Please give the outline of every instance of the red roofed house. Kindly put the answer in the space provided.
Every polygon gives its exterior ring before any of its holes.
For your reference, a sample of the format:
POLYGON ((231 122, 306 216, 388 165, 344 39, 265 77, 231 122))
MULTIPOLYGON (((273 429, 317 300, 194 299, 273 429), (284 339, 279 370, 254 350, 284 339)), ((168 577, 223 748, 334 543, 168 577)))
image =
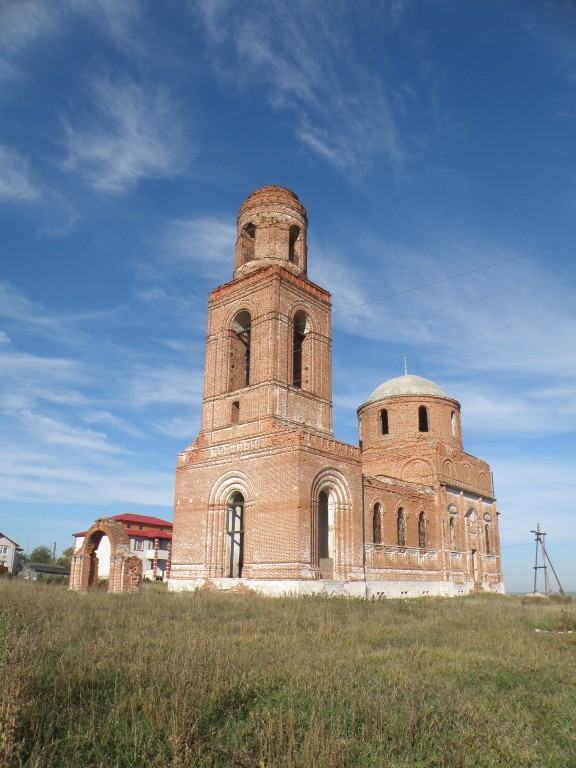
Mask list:
MULTIPOLYGON (((129 539, 131 552, 142 560, 142 577, 154 580, 167 580, 170 574, 173 523, 156 517, 126 513, 110 518, 125 528, 129 539)), ((98 546, 98 578, 107 578, 110 571, 110 543, 108 537, 104 535, 98 546)), ((88 531, 73 533, 74 539, 74 551, 78 552, 88 531)))

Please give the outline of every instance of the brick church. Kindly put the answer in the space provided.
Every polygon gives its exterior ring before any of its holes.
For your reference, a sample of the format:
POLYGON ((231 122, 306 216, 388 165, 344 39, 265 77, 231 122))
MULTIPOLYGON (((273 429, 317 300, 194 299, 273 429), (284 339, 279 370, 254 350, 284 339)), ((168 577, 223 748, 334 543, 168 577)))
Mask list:
POLYGON ((286 188, 268 185, 253 192, 239 210, 233 280, 213 290, 209 300, 204 392, 200 435, 179 457, 176 475, 171 590, 202 587, 255 591, 267 594, 319 592, 372 597, 464 594, 474 590, 503 592, 497 513, 489 465, 463 451, 459 403, 429 379, 407 374, 380 384, 358 409, 359 446, 335 440, 332 429, 331 308, 329 292, 307 279, 307 214, 296 195, 286 188))

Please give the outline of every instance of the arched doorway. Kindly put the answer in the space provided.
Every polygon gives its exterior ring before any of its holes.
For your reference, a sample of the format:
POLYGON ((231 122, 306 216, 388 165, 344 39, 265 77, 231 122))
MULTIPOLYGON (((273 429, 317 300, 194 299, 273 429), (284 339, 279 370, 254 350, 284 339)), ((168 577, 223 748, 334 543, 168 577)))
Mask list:
POLYGON ((319 493, 318 500, 318 516, 317 525, 318 535, 317 539, 318 547, 318 559, 321 578, 325 579, 329 579, 333 578, 334 572, 334 502, 330 490, 323 490, 319 493))
POLYGON ((244 496, 239 492, 235 492, 230 496, 227 507, 227 571, 226 575, 230 578, 240 578, 242 573, 243 561, 244 537, 244 496))

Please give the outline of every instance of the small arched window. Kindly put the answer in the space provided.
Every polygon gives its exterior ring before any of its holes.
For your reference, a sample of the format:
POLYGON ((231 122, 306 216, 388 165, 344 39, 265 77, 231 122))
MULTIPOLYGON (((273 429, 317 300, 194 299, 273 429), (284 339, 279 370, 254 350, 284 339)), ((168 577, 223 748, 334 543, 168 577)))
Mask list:
POLYGON ((405 532, 405 522, 404 509, 400 508, 397 514, 397 542, 398 546, 405 546, 406 539, 405 532))
POLYGON ((387 435, 389 431, 388 413, 387 409, 381 409, 380 414, 380 426, 382 435, 387 435))
POLYGON ((451 427, 453 436, 457 436, 456 425, 456 418, 455 413, 453 410, 451 413, 451 427))
POLYGON ((298 252, 297 245, 300 235, 300 229, 297 225, 292 225, 289 229, 289 261, 297 265, 299 264, 299 256, 298 252))
POLYGON ((373 510, 372 524, 373 532, 373 544, 382 544, 382 529, 381 506, 379 503, 375 503, 373 510))
POLYGON ((309 356, 309 348, 307 336, 309 332, 309 322, 308 318, 304 312, 300 310, 295 314, 293 324, 292 368, 292 386, 300 388, 306 388, 309 381, 309 369, 310 365, 309 356))
POLYGON ((424 512, 420 512, 418 520, 418 530, 419 544, 419 548, 426 548, 426 528, 425 517, 424 512))
POLYGON ((456 549, 455 526, 455 516, 451 514, 449 521, 449 529, 450 547, 450 551, 454 552, 456 549))
POLYGON ((241 234, 241 246, 242 262, 245 263, 254 259, 255 248, 256 226, 252 223, 248 223, 243 228, 241 234))
POLYGON ((484 528, 485 532, 485 536, 486 554, 489 555, 491 554, 490 535, 489 525, 485 524, 484 528))
POLYGON ((248 386, 250 382, 251 346, 251 315, 247 310, 243 310, 234 317, 232 324, 230 342, 229 385, 229 390, 232 391, 248 386))
POLYGON ((419 425, 419 432, 428 432, 429 427, 428 426, 428 412, 426 406, 420 406, 418 411, 419 425))

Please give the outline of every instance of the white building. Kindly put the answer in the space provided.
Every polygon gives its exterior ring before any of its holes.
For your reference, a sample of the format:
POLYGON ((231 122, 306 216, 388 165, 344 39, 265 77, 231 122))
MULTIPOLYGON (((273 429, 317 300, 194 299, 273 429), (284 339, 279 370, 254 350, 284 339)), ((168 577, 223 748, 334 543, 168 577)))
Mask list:
POLYGON ((5 573, 15 574, 19 570, 20 554, 23 550, 19 545, 7 536, 0 532, 0 574, 5 573))

